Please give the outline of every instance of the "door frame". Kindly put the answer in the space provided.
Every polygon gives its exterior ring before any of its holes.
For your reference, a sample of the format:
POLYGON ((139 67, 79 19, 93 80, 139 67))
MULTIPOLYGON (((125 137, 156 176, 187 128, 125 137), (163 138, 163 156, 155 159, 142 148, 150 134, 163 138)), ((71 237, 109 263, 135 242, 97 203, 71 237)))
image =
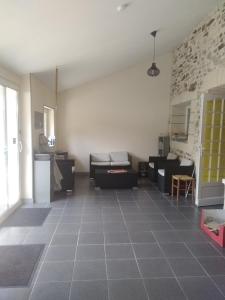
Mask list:
MULTIPOLYGON (((5 101, 5 109, 6 107, 6 100, 7 102, 6 95, 6 89, 9 88, 15 90, 17 93, 17 157, 18 163, 17 161, 18 167, 18 197, 17 201, 13 204, 11 206, 7 205, 7 209, 0 215, 0 223, 3 221, 11 214, 16 210, 16 208, 22 204, 21 197, 21 167, 20 162, 21 164, 20 153, 20 142, 21 144, 20 137, 20 107, 19 103, 20 95, 20 91, 18 85, 8 80, 0 75, 0 85, 4 87, 5 101)), ((7 126, 5 126, 6 134, 7 132, 7 126)))
POLYGON ((219 97, 224 99, 224 95, 216 93, 210 92, 211 93, 207 92, 206 93, 202 93, 200 97, 200 105, 199 136, 199 140, 197 156, 196 163, 196 191, 195 204, 198 206, 203 206, 212 205, 223 204, 224 202, 224 185, 221 180, 221 183, 218 182, 206 184, 205 185, 206 190, 208 188, 216 190, 221 190, 221 196, 217 197, 207 197, 203 198, 201 194, 203 186, 203 184, 201 184, 201 167, 202 161, 201 157, 202 157, 203 146, 204 132, 204 112, 206 100, 215 99, 215 97, 219 97))

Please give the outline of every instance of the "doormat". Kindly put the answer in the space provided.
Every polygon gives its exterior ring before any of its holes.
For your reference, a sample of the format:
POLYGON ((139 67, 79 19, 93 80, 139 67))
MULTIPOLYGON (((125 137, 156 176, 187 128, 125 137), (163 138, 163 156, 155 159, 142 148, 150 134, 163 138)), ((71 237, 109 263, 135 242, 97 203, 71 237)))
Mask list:
POLYGON ((34 245, 14 245, 0 246, 0 287, 9 287, 28 286, 33 278, 33 275, 36 269, 42 253, 44 249, 45 245, 41 244, 36 244, 34 245))
POLYGON ((41 226, 50 212, 51 208, 18 208, 13 214, 8 217, 2 225, 4 227, 22 227, 29 226, 27 227, 41 226))

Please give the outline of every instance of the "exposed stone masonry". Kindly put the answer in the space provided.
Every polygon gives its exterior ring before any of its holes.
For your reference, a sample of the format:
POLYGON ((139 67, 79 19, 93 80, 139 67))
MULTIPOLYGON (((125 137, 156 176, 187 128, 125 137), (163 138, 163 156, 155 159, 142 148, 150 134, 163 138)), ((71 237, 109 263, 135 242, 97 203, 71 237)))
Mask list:
POLYGON ((225 1, 221 8, 214 11, 196 27, 189 37, 174 51, 174 55, 172 77, 172 82, 171 93, 172 97, 188 91, 200 90, 203 80, 203 78, 219 64, 225 64, 225 1))
MULTIPOLYGON (((203 20, 183 42, 182 44, 175 49, 173 59, 173 64, 171 86, 171 101, 180 96, 184 93, 190 93, 195 92, 197 95, 201 88, 205 77, 219 66, 225 67, 225 2, 224 0, 220 7, 216 9, 203 20)), ((177 143, 171 142, 171 150, 181 156, 196 159, 196 155, 198 150, 199 136, 200 104, 200 98, 194 100, 190 95, 191 105, 191 122, 189 130, 189 134, 187 143, 177 143)))

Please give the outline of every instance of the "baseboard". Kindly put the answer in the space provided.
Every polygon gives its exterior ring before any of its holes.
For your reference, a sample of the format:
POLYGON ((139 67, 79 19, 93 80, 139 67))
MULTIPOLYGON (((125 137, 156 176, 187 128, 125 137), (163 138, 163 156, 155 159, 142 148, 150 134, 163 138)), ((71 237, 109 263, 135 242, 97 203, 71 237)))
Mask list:
POLYGON ((201 206, 219 205, 224 204, 224 198, 222 197, 215 197, 217 198, 211 197, 213 198, 209 198, 199 199, 197 204, 196 202, 196 205, 200 207, 201 206))
POLYGON ((18 202, 11 207, 5 212, 0 216, 0 223, 3 223, 6 218, 8 218, 8 216, 9 216, 19 207, 23 204, 22 200, 19 200, 18 202))
POLYGON ((20 200, 23 202, 21 203, 26 204, 33 204, 34 202, 32 198, 24 198, 20 200))

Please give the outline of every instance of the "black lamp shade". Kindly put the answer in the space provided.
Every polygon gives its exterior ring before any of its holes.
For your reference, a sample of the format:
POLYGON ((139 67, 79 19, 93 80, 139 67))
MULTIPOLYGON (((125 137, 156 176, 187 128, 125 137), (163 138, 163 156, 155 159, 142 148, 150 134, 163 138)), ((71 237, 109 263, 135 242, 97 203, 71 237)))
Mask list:
POLYGON ((150 76, 155 77, 153 76, 158 76, 160 73, 160 71, 157 67, 155 62, 153 62, 151 66, 147 71, 147 74, 150 76))

